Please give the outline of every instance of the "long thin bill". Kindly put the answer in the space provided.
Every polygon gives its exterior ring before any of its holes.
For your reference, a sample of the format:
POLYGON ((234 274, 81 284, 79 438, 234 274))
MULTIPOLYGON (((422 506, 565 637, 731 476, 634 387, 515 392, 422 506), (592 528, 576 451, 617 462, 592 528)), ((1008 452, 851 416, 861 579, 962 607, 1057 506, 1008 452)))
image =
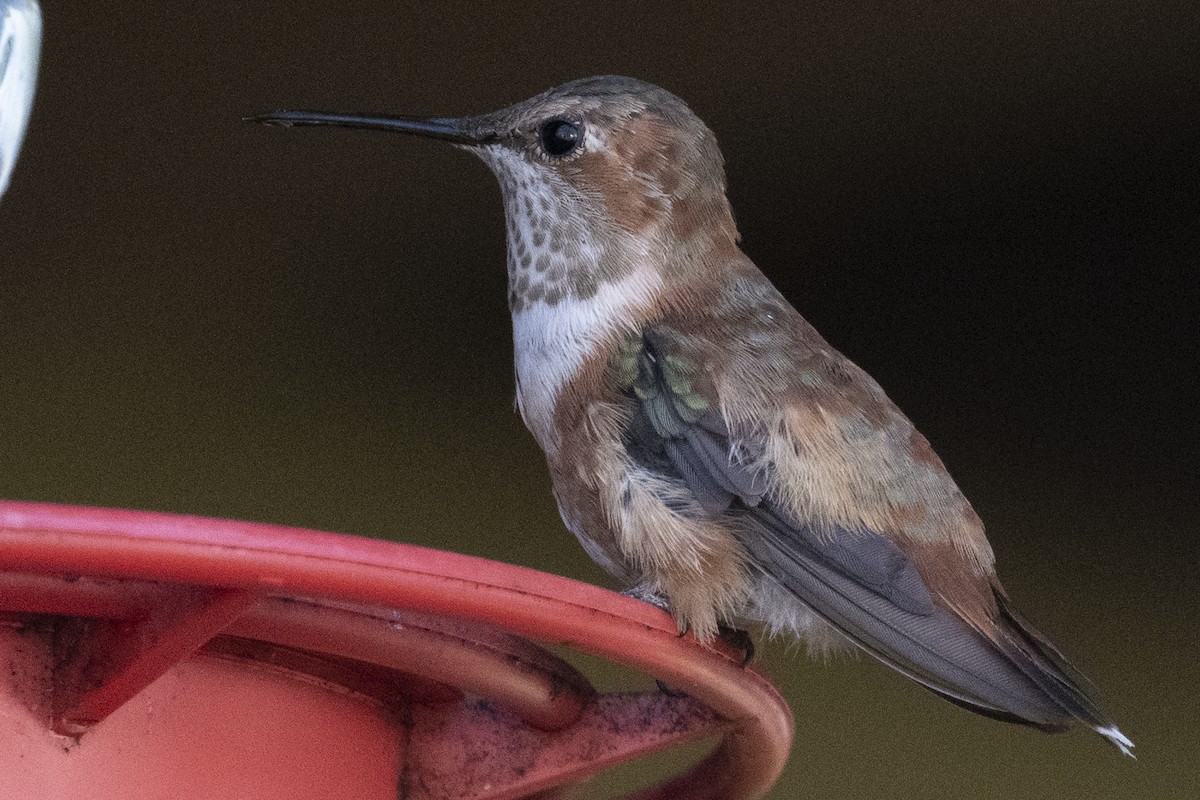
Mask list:
POLYGON ((463 120, 450 118, 430 118, 359 113, 334 113, 303 111, 280 111, 254 116, 246 120, 262 124, 285 127, 312 126, 332 126, 389 131, 437 139, 465 145, 479 145, 496 140, 496 134, 491 131, 482 131, 465 125, 463 120))

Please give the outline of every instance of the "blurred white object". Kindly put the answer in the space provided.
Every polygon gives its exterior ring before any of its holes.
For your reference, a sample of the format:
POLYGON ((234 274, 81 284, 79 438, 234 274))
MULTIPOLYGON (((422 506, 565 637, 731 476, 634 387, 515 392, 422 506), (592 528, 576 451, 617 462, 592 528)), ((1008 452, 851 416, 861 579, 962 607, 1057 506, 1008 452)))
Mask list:
POLYGON ((19 152, 31 109, 34 94, 41 40, 42 24, 40 9, 36 0, 0 0, 0 196, 5 192, 19 152))

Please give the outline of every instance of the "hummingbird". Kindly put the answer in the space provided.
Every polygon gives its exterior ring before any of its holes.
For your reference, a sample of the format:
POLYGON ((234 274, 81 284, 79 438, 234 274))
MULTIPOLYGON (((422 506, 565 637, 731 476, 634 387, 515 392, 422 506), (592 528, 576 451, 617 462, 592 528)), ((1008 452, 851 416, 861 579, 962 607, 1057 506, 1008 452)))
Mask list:
POLYGON ((1089 685, 1052 643, 1014 608, 996 575, 994 556, 979 518, 927 441, 870 376, 827 343, 743 252, 726 191, 724 160, 713 133, 681 99, 657 86, 625 76, 576 79, 496 112, 456 118, 283 111, 251 118, 267 125, 360 127, 445 140, 480 157, 499 180, 506 220, 508 295, 513 327, 517 408, 546 457, 560 516, 589 555, 633 594, 668 609, 681 629, 703 640, 750 625, 795 636, 817 649, 854 646, 954 703, 989 717, 1053 731, 1081 721, 1130 756, 1133 745, 1084 688, 1089 685))

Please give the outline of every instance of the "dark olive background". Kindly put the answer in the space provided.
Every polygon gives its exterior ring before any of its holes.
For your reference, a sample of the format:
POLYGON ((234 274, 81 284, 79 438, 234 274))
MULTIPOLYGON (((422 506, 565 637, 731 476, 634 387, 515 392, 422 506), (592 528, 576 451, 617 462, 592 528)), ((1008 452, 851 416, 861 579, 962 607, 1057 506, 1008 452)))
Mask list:
MULTIPOLYGON (((793 761, 774 797, 1194 797, 1200 784, 1197 685, 1196 273, 1200 250, 1200 27, 1193 2, 816 3, 605 4, 47 2, 43 72, 26 148, 0 213, 0 496, 256 519, 389 538, 471 553, 606 583, 558 522, 541 457, 513 411, 500 194, 483 164, 442 144, 360 132, 267 130, 240 122, 246 113, 292 107, 450 114, 489 111, 576 76, 619 72, 659 83, 685 98, 720 138, 745 249, 828 339, 871 373, 929 437, 985 520, 1009 591, 1096 682, 1140 753, 1133 763, 1085 733, 1053 738, 978 718, 944 703, 873 663, 848 658, 823 667, 775 642, 763 661, 788 695, 798 719, 793 761)), ((611 792, 645 778, 628 769, 606 785, 611 792)))

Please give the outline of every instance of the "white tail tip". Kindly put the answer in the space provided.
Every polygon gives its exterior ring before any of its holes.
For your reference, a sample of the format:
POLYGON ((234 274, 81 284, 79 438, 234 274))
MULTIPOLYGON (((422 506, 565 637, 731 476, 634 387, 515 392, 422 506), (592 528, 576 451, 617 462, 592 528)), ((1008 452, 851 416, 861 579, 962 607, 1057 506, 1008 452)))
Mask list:
POLYGON ((1105 727, 1095 727, 1096 732, 1108 739, 1111 742, 1125 755, 1135 759, 1136 758, 1131 749, 1135 746, 1133 742, 1114 726, 1107 726, 1105 727))

